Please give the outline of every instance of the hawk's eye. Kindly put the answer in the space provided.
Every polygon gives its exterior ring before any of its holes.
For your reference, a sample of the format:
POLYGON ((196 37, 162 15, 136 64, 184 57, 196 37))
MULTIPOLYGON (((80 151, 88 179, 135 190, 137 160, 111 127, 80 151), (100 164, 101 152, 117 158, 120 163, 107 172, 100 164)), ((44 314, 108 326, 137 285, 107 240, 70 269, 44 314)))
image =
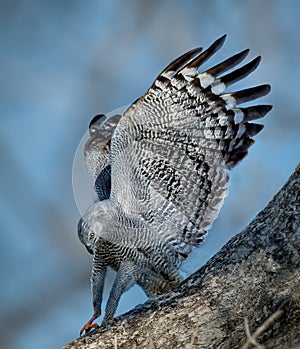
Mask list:
POLYGON ((94 238, 95 234, 94 233, 90 233, 89 238, 92 239, 94 238))

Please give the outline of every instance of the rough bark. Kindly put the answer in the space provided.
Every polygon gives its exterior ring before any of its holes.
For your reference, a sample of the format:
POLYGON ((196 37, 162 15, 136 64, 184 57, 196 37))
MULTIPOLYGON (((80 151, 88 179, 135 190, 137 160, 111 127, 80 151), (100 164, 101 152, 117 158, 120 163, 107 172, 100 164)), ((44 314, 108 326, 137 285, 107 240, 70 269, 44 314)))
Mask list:
POLYGON ((97 330, 63 347, 63 349, 78 348, 82 349, 103 348, 223 348, 300 348, 300 213, 300 164, 295 171, 286 184, 276 195, 264 210, 260 212, 247 228, 228 242, 207 264, 169 293, 145 304, 116 319, 107 330, 97 330))

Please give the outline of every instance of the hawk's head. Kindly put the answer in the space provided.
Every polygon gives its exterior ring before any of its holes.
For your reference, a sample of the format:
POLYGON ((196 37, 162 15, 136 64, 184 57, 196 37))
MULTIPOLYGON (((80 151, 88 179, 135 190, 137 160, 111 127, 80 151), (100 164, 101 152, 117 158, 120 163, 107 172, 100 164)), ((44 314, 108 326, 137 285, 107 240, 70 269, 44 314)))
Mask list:
POLYGON ((99 239, 110 240, 109 232, 114 230, 115 227, 113 215, 114 211, 110 204, 110 200, 104 200, 93 203, 84 214, 82 218, 79 221, 77 230, 79 239, 87 249, 89 253, 94 254, 94 249, 96 241, 99 239))
POLYGON ((95 233, 94 233, 88 229, 87 225, 83 219, 84 218, 80 218, 80 219, 77 226, 77 231, 79 239, 84 246, 85 246, 87 250, 90 254, 94 254, 94 247, 96 239, 96 237, 95 233))

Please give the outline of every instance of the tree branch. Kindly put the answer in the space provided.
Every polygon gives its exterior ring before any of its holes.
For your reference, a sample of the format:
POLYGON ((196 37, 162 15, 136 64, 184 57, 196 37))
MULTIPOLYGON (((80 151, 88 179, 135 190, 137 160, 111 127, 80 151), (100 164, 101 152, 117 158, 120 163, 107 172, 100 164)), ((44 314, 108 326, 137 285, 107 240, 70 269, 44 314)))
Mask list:
POLYGON ((260 212, 247 228, 228 242, 207 264, 169 293, 147 303, 114 320, 113 324, 106 330, 97 330, 63 347, 63 349, 78 348, 82 349, 103 348, 218 348, 226 349, 242 348, 300 348, 300 342, 300 215, 300 164, 286 184, 276 195, 264 210, 260 212), (247 319, 247 324, 245 329, 245 319, 247 319))

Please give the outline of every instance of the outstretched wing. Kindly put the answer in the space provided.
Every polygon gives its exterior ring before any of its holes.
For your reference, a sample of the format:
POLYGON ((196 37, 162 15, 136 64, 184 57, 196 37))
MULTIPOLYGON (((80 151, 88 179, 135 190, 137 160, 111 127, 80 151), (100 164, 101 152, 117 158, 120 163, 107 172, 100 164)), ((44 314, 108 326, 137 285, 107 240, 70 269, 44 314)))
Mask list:
POLYGON ((225 75, 223 73, 239 64, 246 56, 250 50, 245 50, 202 73, 198 71, 199 66, 211 57, 224 44, 224 35, 202 53, 200 48, 187 52, 169 65, 157 78, 146 94, 129 107, 119 122, 112 139, 112 186, 111 201, 114 207, 123 213, 119 216, 142 217, 151 232, 148 239, 158 238, 171 246, 182 255, 186 255, 203 240, 205 234, 217 216, 227 192, 228 178, 227 169, 231 169, 246 156, 248 149, 254 142, 253 138, 264 126, 248 122, 263 117, 272 107, 267 105, 259 105, 243 108, 236 107, 236 105, 256 99, 269 93, 270 85, 263 85, 229 93, 222 93, 227 87, 245 77, 257 67, 260 61, 259 56, 247 64, 225 75))
POLYGON ((110 146, 112 135, 122 115, 113 115, 109 117, 102 114, 100 114, 93 117, 89 125, 89 131, 90 137, 86 143, 84 149, 84 154, 86 166, 94 187, 94 201, 109 199, 111 188, 111 176, 110 153, 110 146))

